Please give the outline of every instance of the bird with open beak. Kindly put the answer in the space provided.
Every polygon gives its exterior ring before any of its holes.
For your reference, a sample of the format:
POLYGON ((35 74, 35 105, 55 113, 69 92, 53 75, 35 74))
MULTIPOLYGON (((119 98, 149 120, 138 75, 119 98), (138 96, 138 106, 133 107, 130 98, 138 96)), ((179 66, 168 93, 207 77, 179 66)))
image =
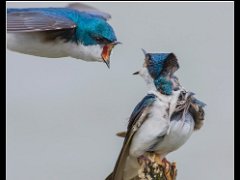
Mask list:
POLYGON ((85 61, 93 61, 104 62, 110 68, 110 58, 112 49, 119 43, 117 40, 114 30, 106 21, 112 17, 107 13, 100 11, 95 8, 79 3, 71 3, 69 6, 61 8, 7 8, 7 46, 9 50, 32 55, 51 58, 57 58, 70 56, 77 59, 81 59, 85 61))

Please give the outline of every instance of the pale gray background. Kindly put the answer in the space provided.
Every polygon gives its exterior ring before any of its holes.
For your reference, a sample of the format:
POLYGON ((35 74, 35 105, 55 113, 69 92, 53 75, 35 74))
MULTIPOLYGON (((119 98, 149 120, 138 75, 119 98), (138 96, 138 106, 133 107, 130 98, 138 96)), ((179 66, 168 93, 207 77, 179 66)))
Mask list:
MULTIPOLYGON (((86 2, 88 4, 112 14, 112 18, 109 22, 114 28, 118 38, 123 44, 116 47, 112 55, 110 71, 103 63, 90 63, 70 58, 50 59, 21 54, 7 51, 7 180, 102 180, 110 173, 113 168, 122 144, 122 139, 115 136, 116 132, 126 129, 127 119, 135 106, 146 93, 146 87, 144 82, 140 77, 130 75, 140 68, 143 62, 143 55, 139 48, 144 48, 150 52, 173 52, 177 55, 181 67, 177 73, 183 86, 196 93, 197 97, 207 103, 205 125, 201 130, 193 134, 189 141, 179 150, 168 155, 169 160, 177 162, 178 174, 178 180, 228 180, 233 179, 233 2, 197 3, 156 2, 152 3, 108 3, 86 2)), ((7 7, 61 7, 67 5, 67 2, 51 2, 34 3, 8 2, 7 7)))

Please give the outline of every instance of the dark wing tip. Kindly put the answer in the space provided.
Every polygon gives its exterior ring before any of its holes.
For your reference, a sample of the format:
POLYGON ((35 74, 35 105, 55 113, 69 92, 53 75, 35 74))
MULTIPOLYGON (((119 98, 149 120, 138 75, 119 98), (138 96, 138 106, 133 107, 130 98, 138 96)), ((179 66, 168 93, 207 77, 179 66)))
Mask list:
POLYGON ((167 61, 174 63, 172 64, 178 67, 179 68, 178 60, 175 54, 174 53, 170 53, 168 57, 167 56, 167 61))
POLYGON ((174 53, 170 53, 166 59, 164 63, 163 69, 168 72, 171 72, 172 74, 179 69, 180 66, 179 65, 178 60, 174 53))
POLYGON ((20 12, 14 12, 7 14, 7 32, 27 32, 48 31, 55 30, 68 29, 72 29, 76 27, 76 24, 72 21, 70 19, 58 17, 58 16, 51 15, 46 15, 40 12, 36 12, 32 11, 33 12, 22 11, 18 11, 20 12))
POLYGON ((106 178, 105 180, 113 180, 113 173, 112 173, 107 177, 106 178))

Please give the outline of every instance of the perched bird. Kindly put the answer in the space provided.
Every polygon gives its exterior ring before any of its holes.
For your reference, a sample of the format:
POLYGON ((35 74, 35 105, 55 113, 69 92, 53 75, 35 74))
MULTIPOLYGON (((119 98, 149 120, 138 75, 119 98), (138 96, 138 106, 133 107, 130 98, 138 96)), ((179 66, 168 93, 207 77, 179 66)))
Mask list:
MULTIPOLYGON (((194 117, 189 111, 192 101, 193 94, 180 87, 177 77, 173 76, 173 74, 179 67, 176 56, 172 53, 146 53, 144 50, 145 56, 145 61, 142 69, 134 74, 140 74, 149 86, 150 90, 147 94, 134 109, 130 117, 127 132, 122 134, 125 138, 123 146, 113 171, 106 179, 109 180, 130 180, 136 176, 140 167, 139 163, 141 158, 144 158, 144 154, 148 152, 153 152, 158 155, 159 162, 163 161, 167 154, 177 149, 185 143, 192 133, 194 128, 194 117)), ((193 113, 197 114, 194 110, 193 108, 193 113)))
MULTIPOLYGON (((155 72, 160 70, 158 69, 157 69, 159 65, 156 63, 149 63, 149 54, 150 54, 152 57, 153 53, 147 53, 146 52, 143 48, 142 50, 145 56, 145 61, 142 68, 138 71, 132 74, 136 75, 139 74, 145 81, 150 91, 151 90, 156 90, 156 84, 155 86, 156 81, 154 77, 155 76, 150 75, 154 73, 151 72, 155 72)), ((194 130, 197 130, 201 128, 203 124, 204 116, 205 114, 203 108, 207 105, 194 97, 194 93, 191 93, 190 104, 188 111, 185 113, 190 113, 194 121, 194 130)), ((173 73, 171 73, 168 77, 169 80, 171 81, 173 89, 175 90, 179 90, 180 89, 183 91, 187 92, 187 90, 182 86, 181 85, 177 76, 173 75, 173 73)), ((177 57, 173 54, 169 53, 173 58, 176 58, 177 57)), ((122 136, 126 133, 120 133, 122 136)), ((180 66, 176 65, 177 68, 180 68, 178 67, 180 66)), ((173 114, 174 117, 177 114, 173 114)), ((170 62, 172 61, 168 61, 168 63, 170 62)))
POLYGON ((117 40, 114 30, 106 21, 112 17, 108 13, 102 12, 92 7, 79 3, 71 3, 68 7, 62 8, 20 8, 22 9, 10 8, 7 9, 7 46, 9 50, 32 55, 53 58, 65 57, 69 56, 75 58, 87 61, 98 61, 106 63, 107 66, 110 67, 110 58, 111 52, 114 46, 119 43, 117 40))
POLYGON ((159 141, 165 137, 169 130, 171 114, 175 111, 176 104, 180 95, 180 91, 173 91, 172 84, 170 80, 170 76, 177 70, 179 66, 177 60, 173 54, 163 53, 159 54, 159 53, 152 54, 146 53, 144 67, 152 78, 151 79, 152 84, 155 88, 149 92, 135 108, 132 113, 130 117, 126 136, 124 141, 123 146, 114 169, 112 173, 105 179, 110 180, 127 180, 135 177, 139 168, 138 158, 144 155, 145 152, 155 150, 155 146, 159 141))

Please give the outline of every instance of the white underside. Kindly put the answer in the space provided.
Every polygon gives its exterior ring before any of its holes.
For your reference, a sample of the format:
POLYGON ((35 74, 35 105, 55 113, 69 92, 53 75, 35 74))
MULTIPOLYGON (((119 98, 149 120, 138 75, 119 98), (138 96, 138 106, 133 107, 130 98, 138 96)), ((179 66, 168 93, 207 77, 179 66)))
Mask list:
POLYGON ((127 158, 124 171, 124 180, 129 180, 134 177, 138 174, 139 166, 137 159, 140 156, 144 154, 153 143, 157 136, 165 134, 164 138, 160 140, 158 144, 154 147, 154 151, 159 154, 161 159, 165 157, 169 153, 176 150, 184 144, 188 140, 191 135, 193 131, 194 125, 194 121, 188 112, 188 121, 185 117, 183 120, 176 120, 170 121, 170 118, 175 109, 176 104, 181 90, 186 91, 182 86, 179 91, 173 91, 173 94, 170 96, 163 95, 158 92, 157 91, 152 78, 149 73, 146 67, 142 67, 139 72, 140 76, 144 79, 150 91, 148 93, 155 94, 158 98, 154 103, 150 111, 150 115, 148 118, 141 126, 134 135, 130 148, 129 156, 127 158), (166 113, 168 107, 169 109, 169 117, 164 116, 166 113))
MULTIPOLYGON (((184 117, 183 121, 171 121, 169 127, 167 135, 165 136, 163 141, 157 145, 156 149, 158 154, 161 154, 162 158, 167 154, 178 149, 180 147, 186 142, 191 135, 193 131, 194 125, 194 121, 192 116, 188 113, 187 112, 188 119, 189 122, 185 122, 188 120, 185 118, 184 117)), ((144 67, 139 71, 141 76, 145 81, 147 85, 150 90, 149 93, 153 93, 154 94, 159 98, 161 102, 171 102, 170 105, 170 116, 175 110, 175 106, 177 101, 176 97, 178 97, 178 93, 181 91, 187 91, 183 88, 185 87, 180 86, 180 91, 173 91, 173 95, 169 96, 166 96, 159 93, 155 93, 157 92, 152 78, 149 73, 146 67, 144 67)), ((164 109, 165 108, 161 107, 160 108, 155 110, 161 112, 161 114, 164 113, 164 109)), ((161 130, 159 127, 159 132, 161 132, 161 130)), ((150 128, 148 132, 151 132, 150 128)))
POLYGON ((134 135, 131 144, 128 157, 125 165, 124 174, 124 180, 128 180, 136 176, 138 172, 139 166, 137 158, 142 155, 148 150, 151 145, 156 143, 156 137, 164 135, 164 138, 159 140, 159 144, 155 144, 153 151, 159 154, 161 159, 162 159, 169 153, 176 150, 184 144, 188 140, 191 135, 193 131, 194 123, 193 119, 188 113, 188 121, 184 117, 182 122, 182 120, 176 120, 170 121, 170 118, 175 109, 179 95, 182 90, 172 92, 174 93, 170 96, 163 95, 158 92, 154 90, 152 90, 147 93, 155 94, 158 98, 154 103, 150 110, 150 114, 147 119, 141 126, 134 135), (169 117, 166 113, 169 107, 169 117))
MULTIPOLYGON (((170 125, 168 126, 169 128, 169 133, 166 134, 164 138, 155 148, 155 152, 160 155, 161 160, 162 159, 169 153, 176 150, 186 143, 186 142, 192 134, 194 126, 194 122, 192 118, 189 122, 175 121, 171 121, 170 125)), ((139 149, 136 149, 138 147, 141 151, 149 145, 149 142, 152 142, 152 139, 149 139, 158 132, 153 129, 155 128, 149 127, 154 125, 154 123, 150 124, 144 126, 149 126, 148 134, 136 134, 134 135, 135 141, 131 146, 131 150, 135 149, 135 153, 136 152, 140 152, 139 149), (140 140, 140 137, 142 141, 140 141, 136 142, 136 138, 140 140)), ((124 171, 124 180, 129 180, 136 176, 137 176, 140 166, 137 159, 136 154, 132 155, 131 153, 127 158, 124 171)), ((161 130, 159 128, 158 134, 161 130)), ((140 130, 141 128, 138 130, 142 131, 144 130, 140 130)))
POLYGON ((162 159, 163 158, 169 153, 176 150, 182 146, 188 140, 191 135, 193 131, 194 125, 194 121, 192 117, 188 113, 188 120, 191 120, 188 122, 184 121, 187 119, 180 120, 176 121, 178 120, 171 121, 170 126, 169 132, 159 144, 155 147, 157 153, 161 155, 162 159))
POLYGON ((102 49, 99 45, 85 46, 81 44, 77 44, 73 42, 68 42, 66 43, 61 40, 57 40, 52 42, 47 42, 42 39, 44 38, 41 33, 33 32, 35 33, 8 33, 7 36, 7 48, 10 50, 26 54, 44 57, 53 58, 67 57, 69 56, 77 59, 81 59, 87 61, 102 61, 102 59, 101 55, 102 49))
POLYGON ((150 115, 137 131, 133 137, 130 149, 130 155, 133 156, 137 157, 143 154, 151 145, 156 138, 156 137, 160 135, 164 135, 168 133, 170 129, 170 118, 172 114, 175 109, 176 103, 177 102, 180 91, 175 91, 171 96, 163 95, 156 91, 149 91, 149 93, 154 94, 158 97, 152 105, 149 113, 150 115))

